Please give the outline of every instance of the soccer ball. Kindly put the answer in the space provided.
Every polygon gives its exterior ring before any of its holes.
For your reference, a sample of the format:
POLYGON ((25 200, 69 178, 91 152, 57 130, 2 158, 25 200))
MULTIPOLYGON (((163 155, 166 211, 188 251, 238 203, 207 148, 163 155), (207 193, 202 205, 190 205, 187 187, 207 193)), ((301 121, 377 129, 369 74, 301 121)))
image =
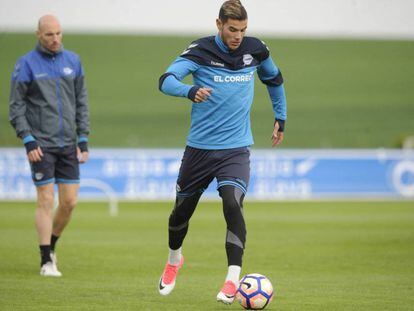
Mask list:
POLYGON ((236 299, 244 309, 248 309, 257 310, 263 309, 272 301, 273 297, 273 286, 268 278, 260 274, 255 273, 253 274, 247 274, 241 279, 239 287, 236 294, 236 299))

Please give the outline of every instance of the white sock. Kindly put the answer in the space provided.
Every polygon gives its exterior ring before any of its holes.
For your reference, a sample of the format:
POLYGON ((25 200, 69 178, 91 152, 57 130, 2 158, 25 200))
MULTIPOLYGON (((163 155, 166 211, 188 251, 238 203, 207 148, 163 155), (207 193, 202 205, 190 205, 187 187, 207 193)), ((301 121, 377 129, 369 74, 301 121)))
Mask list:
POLYGON ((171 265, 179 265, 181 258, 181 253, 182 247, 178 248, 180 249, 175 250, 169 249, 168 263, 171 265))
POLYGON ((228 267, 228 273, 226 277, 226 281, 230 280, 231 281, 237 286, 239 285, 240 275, 241 271, 241 267, 236 265, 231 265, 229 266, 228 267))

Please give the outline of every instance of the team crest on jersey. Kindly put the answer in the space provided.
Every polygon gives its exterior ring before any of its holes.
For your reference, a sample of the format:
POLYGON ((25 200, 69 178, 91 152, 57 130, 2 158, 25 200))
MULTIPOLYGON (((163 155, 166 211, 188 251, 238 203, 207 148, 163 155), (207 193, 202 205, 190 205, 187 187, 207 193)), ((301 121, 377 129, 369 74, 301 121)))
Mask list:
POLYGON ((253 60, 253 58, 251 54, 244 54, 243 57, 243 62, 245 66, 247 66, 251 64, 253 60))
POLYGON ((69 67, 64 67, 63 69, 63 73, 66 75, 71 75, 73 73, 73 69, 69 67))

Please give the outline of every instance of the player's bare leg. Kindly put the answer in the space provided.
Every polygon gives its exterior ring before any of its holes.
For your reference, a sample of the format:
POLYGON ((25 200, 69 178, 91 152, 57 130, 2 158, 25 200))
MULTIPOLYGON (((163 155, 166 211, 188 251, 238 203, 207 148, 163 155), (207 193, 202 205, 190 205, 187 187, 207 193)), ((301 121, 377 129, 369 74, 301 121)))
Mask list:
POLYGON ((37 206, 35 214, 35 221, 38 237, 39 245, 46 245, 50 244, 50 238, 52 231, 53 216, 54 196, 54 183, 50 183, 45 185, 39 186, 36 187, 37 191, 37 206))
POLYGON ((54 186, 53 182, 48 184, 39 186, 36 187, 37 191, 37 206, 35 214, 35 219, 36 229, 38 234, 38 238, 41 254, 41 267, 40 274, 43 276, 61 276, 61 274, 56 268, 52 261, 50 254, 50 240, 52 232, 53 217, 54 195, 54 186))
POLYGON ((57 258, 55 250, 55 246, 58 239, 69 222, 73 211, 76 206, 79 187, 79 184, 70 184, 58 183, 59 202, 58 207, 55 214, 53 222, 53 227, 51 241, 51 258, 53 263, 57 266, 57 258))
POLYGON ((61 183, 58 185, 59 199, 59 204, 53 220, 53 235, 57 236, 59 237, 69 222, 71 218, 72 213, 77 203, 77 198, 78 194, 79 184, 65 184, 61 183))

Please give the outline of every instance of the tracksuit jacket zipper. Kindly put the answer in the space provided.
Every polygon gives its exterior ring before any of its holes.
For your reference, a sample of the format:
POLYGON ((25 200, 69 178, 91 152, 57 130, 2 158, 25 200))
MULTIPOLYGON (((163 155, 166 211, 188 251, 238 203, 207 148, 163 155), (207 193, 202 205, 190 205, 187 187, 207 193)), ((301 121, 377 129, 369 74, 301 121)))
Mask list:
POLYGON ((56 59, 56 55, 52 57, 53 62, 56 79, 56 92, 58 109, 59 119, 59 136, 60 142, 59 146, 62 147, 64 146, 64 141, 63 136, 64 138, 63 123, 63 118, 62 101, 60 91, 60 81, 59 68, 56 59))

